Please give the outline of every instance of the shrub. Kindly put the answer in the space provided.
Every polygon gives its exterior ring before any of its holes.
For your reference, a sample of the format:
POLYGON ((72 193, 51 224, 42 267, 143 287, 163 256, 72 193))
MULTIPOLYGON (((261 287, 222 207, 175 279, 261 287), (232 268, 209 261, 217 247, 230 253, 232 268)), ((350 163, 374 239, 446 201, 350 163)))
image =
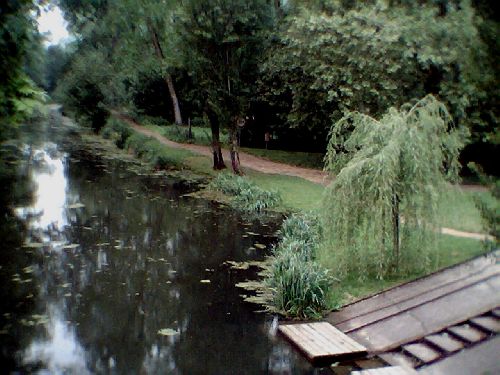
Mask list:
POLYGON ((119 119, 112 117, 107 120, 106 124, 102 130, 101 129, 101 134, 104 138, 113 140, 117 147, 122 149, 124 148, 128 138, 132 135, 133 131, 127 123, 119 119))

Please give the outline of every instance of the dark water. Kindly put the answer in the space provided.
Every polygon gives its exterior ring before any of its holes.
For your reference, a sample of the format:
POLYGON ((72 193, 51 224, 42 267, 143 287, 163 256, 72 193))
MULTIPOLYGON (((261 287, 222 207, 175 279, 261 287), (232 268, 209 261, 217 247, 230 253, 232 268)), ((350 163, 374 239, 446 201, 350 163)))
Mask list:
POLYGON ((61 133, 29 141, 24 147, 21 159, 17 164, 16 179, 2 188, 10 195, 10 211, 2 211, 0 222, 1 247, 0 264, 1 299, 0 338, 3 373, 20 371, 47 374, 81 374, 94 373, 139 374, 308 374, 320 372, 312 368, 283 341, 269 334, 272 316, 254 312, 258 307, 244 302, 240 296, 244 292, 233 285, 256 272, 230 269, 224 262, 263 259, 263 251, 251 247, 256 242, 269 245, 278 223, 263 224, 258 220, 248 220, 233 211, 206 201, 182 196, 186 191, 164 177, 144 177, 127 171, 129 164, 110 161, 84 151, 73 138, 61 133))

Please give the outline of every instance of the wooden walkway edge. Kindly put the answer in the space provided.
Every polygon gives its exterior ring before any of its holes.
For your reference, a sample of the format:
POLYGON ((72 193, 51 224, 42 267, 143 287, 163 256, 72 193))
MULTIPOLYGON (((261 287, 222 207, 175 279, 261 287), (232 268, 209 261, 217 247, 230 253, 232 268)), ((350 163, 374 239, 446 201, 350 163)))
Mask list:
POLYGON ((326 364, 343 360, 349 360, 359 358, 366 356, 367 352, 366 348, 337 329, 327 322, 319 322, 315 323, 295 324, 280 325, 278 329, 281 334, 295 346, 315 365, 326 364))

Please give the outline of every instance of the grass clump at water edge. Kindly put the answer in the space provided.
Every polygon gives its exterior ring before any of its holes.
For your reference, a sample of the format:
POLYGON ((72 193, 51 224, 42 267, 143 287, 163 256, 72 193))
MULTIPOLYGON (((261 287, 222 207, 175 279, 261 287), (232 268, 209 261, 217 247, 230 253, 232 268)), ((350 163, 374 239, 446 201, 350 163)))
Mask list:
POLYGON ((281 201, 281 197, 277 192, 264 190, 257 186, 256 184, 244 177, 232 175, 228 173, 220 173, 209 185, 209 190, 219 191, 232 197, 231 203, 235 208, 247 211, 259 212, 278 206, 281 201))
POLYGON ((265 284, 271 291, 270 309, 287 316, 301 318, 319 318, 327 307, 327 294, 333 280, 328 271, 315 261, 316 253, 316 247, 321 235, 318 223, 314 217, 306 215, 291 215, 283 224, 280 233, 281 240, 274 249, 271 265, 268 270, 268 274, 265 280, 265 284))

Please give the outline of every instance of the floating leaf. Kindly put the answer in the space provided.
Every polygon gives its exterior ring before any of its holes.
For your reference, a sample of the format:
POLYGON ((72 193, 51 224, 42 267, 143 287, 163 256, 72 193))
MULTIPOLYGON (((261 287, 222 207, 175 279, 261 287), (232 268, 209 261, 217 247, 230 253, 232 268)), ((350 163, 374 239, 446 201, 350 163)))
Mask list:
POLYGON ((158 331, 158 334, 164 336, 174 336, 179 334, 181 332, 172 329, 170 328, 163 328, 158 331))
POLYGON ((259 249, 263 250, 261 249, 266 249, 266 245, 261 244, 259 243, 255 243, 254 246, 255 248, 259 249))
POLYGON ((28 242, 30 243, 26 243, 22 246, 24 247, 29 248, 40 248, 44 246, 44 244, 43 243, 35 242, 28 242))
POLYGON ((69 209, 76 209, 85 207, 85 205, 81 203, 77 203, 69 205, 66 207, 69 209))
POLYGON ((34 270, 33 266, 29 266, 24 268, 23 267, 23 272, 26 273, 32 273, 34 270))
POLYGON ((70 244, 63 246, 63 249, 67 249, 69 250, 74 249, 80 246, 79 244, 70 244))

